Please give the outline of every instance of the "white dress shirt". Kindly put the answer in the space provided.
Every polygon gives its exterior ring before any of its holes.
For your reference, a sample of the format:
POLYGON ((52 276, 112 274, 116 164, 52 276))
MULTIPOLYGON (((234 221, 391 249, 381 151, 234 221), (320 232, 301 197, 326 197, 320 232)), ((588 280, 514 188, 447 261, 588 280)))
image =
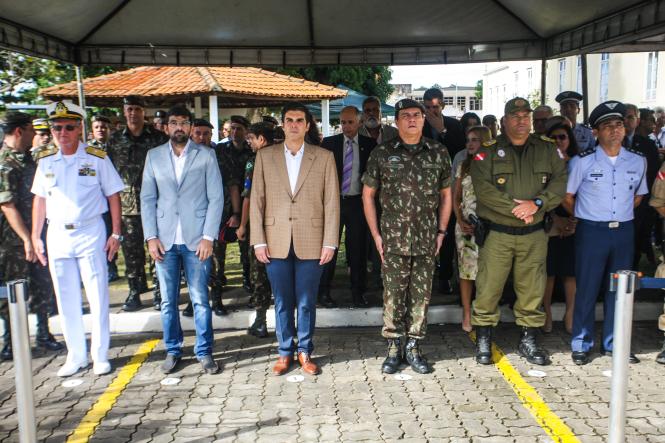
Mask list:
POLYGON ((291 153, 285 144, 284 152, 286 163, 290 186, 292 193, 295 193, 295 190, 300 169, 304 153, 304 143, 295 155, 291 153))
MULTIPOLYGON (((171 142, 169 142, 171 150, 171 158, 173 165, 176 178, 177 184, 180 185, 186 161, 187 156, 189 149, 190 141, 189 139, 179 157, 174 151, 173 146, 171 142)), ((174 244, 179 245, 185 244, 182 232, 182 228, 181 224, 180 217, 178 217, 175 236, 174 244)))

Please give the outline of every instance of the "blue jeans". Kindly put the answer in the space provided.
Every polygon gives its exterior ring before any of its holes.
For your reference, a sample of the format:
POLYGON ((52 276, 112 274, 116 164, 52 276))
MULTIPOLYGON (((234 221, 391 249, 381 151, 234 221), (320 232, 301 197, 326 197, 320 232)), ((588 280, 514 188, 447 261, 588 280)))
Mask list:
POLYGON ((279 346, 278 352, 280 356, 292 356, 296 350, 295 338, 296 334, 294 311, 297 307, 297 336, 298 342, 296 351, 311 354, 313 350, 313 338, 315 327, 317 293, 323 267, 319 265, 319 260, 302 260, 296 257, 292 247, 289 254, 285 259, 270 258, 270 263, 266 265, 266 269, 275 300, 276 330, 279 346))
POLYGON ((196 335, 196 340, 194 351, 197 358, 212 354, 213 339, 212 314, 208 299, 208 289, 207 284, 211 266, 211 258, 201 262, 194 252, 190 251, 185 245, 174 245, 164 255, 163 262, 156 262, 156 270, 160 285, 162 298, 161 307, 161 317, 163 325, 164 342, 167 353, 179 357, 182 353, 183 334, 180 322, 178 303, 180 283, 180 269, 184 266, 189 292, 189 296, 193 306, 196 335))

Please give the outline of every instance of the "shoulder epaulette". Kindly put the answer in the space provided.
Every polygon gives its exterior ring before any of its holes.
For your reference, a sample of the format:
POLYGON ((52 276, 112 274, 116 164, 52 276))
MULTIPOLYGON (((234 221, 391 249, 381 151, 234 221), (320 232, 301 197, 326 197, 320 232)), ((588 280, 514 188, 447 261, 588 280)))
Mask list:
POLYGON ((494 139, 482 143, 483 146, 485 147, 489 147, 497 143, 498 142, 494 139))
POLYGON ((589 148, 579 153, 578 156, 582 158, 594 153, 595 152, 595 148, 589 148))
POLYGON ((53 155, 57 154, 59 150, 56 146, 53 146, 46 148, 37 152, 35 156, 35 160, 39 160, 53 155))
POLYGON ((92 155, 101 159, 103 159, 107 157, 107 155, 106 151, 90 146, 89 146, 85 149, 88 154, 92 155))
POLYGON ((555 143, 555 140, 544 135, 540 135, 540 139, 547 142, 551 143, 555 143))
POLYGON ((645 154, 642 152, 631 147, 627 147, 629 148, 624 148, 628 151, 637 155, 642 156, 640 157, 645 157, 645 154))

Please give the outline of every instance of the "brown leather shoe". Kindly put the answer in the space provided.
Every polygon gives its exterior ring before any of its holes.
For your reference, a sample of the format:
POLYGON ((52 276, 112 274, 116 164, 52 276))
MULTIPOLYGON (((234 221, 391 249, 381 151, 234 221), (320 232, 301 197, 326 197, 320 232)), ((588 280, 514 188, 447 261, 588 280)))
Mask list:
POLYGON ((294 359, 290 356, 280 356, 277 361, 277 362, 273 368, 273 374, 277 376, 284 375, 289 369, 294 359))
POLYGON ((320 372, 320 368, 310 359, 310 355, 303 352, 299 352, 297 358, 298 356, 298 361, 301 366, 303 371, 308 374, 313 375, 318 375, 320 372))

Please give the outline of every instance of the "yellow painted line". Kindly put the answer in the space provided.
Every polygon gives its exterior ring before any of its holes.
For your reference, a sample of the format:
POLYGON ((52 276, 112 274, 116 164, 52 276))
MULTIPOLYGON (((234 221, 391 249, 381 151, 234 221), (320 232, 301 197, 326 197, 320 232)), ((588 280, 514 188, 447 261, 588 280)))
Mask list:
POLYGON ((112 408, 123 391, 136 374, 141 366, 159 342, 159 339, 145 341, 134 354, 129 362, 121 370, 97 401, 86 414, 75 431, 71 434, 67 440, 68 443, 81 443, 88 442, 103 419, 112 408))
MULTIPOLYGON (((522 403, 529 411, 544 431, 557 443, 581 443, 570 428, 553 412, 534 388, 525 381, 517 370, 512 365, 506 356, 500 348, 492 343, 492 358, 495 366, 506 380, 522 403)), ((468 335, 475 342, 476 337, 474 331, 468 335)))

